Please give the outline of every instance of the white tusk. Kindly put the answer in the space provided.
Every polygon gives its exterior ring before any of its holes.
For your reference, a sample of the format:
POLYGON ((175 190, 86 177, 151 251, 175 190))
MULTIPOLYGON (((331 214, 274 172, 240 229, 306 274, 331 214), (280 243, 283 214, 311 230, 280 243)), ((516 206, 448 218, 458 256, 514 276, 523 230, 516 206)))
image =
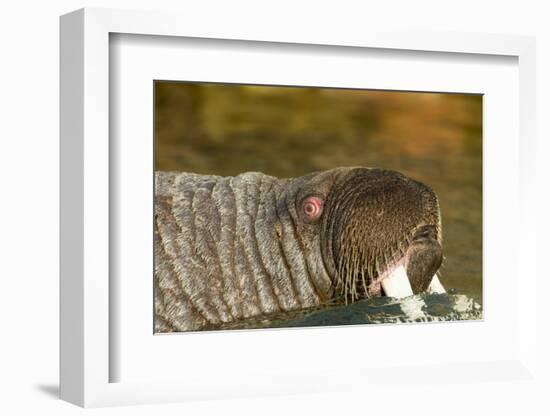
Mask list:
POLYGON ((407 275, 403 264, 392 271, 390 275, 384 278, 381 282, 382 287, 384 290, 386 296, 397 298, 402 298, 412 296, 413 292, 407 275))
POLYGON ((428 293, 446 293, 445 289, 441 283, 437 275, 438 274, 435 274, 428 288, 428 293))

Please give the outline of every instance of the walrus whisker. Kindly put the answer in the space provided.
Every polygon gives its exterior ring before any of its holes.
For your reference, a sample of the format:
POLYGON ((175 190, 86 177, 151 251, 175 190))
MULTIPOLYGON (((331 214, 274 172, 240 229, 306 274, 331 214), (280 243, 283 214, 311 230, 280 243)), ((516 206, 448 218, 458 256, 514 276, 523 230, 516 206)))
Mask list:
POLYGON ((357 265, 359 260, 359 253, 357 249, 355 249, 352 257, 353 259, 351 266, 351 269, 349 274, 350 294, 351 301, 353 302, 355 297, 355 292, 354 294, 355 287, 354 283, 356 279, 355 278, 355 274, 357 269, 357 265))
POLYGON ((365 271, 364 268, 361 272, 362 281, 363 289, 363 290, 365 297, 369 297, 369 296, 366 283, 365 276, 365 271))
POLYGON ((347 271, 344 271, 343 278, 343 286, 342 286, 344 298, 347 298, 347 293, 349 285, 349 275, 347 271))
POLYGON ((354 299, 358 299, 357 292, 357 280, 356 275, 358 275, 358 271, 359 267, 358 267, 360 260, 360 255, 361 254, 357 253, 356 258, 354 262, 353 276, 351 281, 352 287, 352 291, 353 295, 352 300, 354 299))
POLYGON ((345 277, 344 288, 344 298, 347 305, 347 300, 348 284, 349 274, 346 273, 345 277))

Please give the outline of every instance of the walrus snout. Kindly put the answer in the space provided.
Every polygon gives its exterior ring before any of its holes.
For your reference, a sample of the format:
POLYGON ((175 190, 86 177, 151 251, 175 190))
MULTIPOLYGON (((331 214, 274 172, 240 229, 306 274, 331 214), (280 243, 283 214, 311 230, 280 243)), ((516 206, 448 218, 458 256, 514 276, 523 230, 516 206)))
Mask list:
POLYGON ((324 252, 333 266, 335 289, 347 301, 367 297, 383 295, 401 297, 427 291, 442 261, 440 216, 437 196, 427 185, 409 178, 398 172, 380 169, 353 168, 336 180, 326 200, 326 214, 324 220, 324 252))

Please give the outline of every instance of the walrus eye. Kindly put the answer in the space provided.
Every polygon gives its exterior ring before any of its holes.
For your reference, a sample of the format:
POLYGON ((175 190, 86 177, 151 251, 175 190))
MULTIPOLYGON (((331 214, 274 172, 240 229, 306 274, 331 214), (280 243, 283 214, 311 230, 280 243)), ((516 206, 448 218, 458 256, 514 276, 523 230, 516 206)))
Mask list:
POLYGON ((321 198, 314 196, 310 196, 305 199, 302 204, 302 208, 305 215, 309 220, 317 220, 321 216, 323 205, 321 198))

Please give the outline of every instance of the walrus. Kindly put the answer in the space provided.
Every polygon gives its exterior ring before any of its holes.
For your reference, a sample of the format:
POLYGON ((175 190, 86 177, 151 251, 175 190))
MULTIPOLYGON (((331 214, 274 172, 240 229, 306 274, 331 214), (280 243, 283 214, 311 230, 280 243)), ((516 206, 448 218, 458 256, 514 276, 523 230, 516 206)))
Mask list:
POLYGON ((154 236, 155 332, 175 332, 238 327, 239 322, 333 304, 345 304, 366 298, 384 296, 400 298, 423 292, 445 292, 436 274, 442 262, 441 219, 438 198, 431 188, 396 171, 362 167, 342 167, 294 178, 281 179, 258 172, 249 172, 230 177, 159 171, 155 173, 155 207, 154 236))

